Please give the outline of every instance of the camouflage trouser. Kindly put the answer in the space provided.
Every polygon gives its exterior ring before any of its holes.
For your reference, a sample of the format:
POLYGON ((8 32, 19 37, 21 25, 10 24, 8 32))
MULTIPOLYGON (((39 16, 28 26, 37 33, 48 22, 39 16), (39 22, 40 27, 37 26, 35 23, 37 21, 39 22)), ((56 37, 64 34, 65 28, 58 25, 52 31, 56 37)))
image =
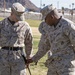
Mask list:
POLYGON ((73 63, 68 61, 69 60, 59 61, 50 61, 49 63, 49 60, 47 60, 45 66, 46 64, 46 66, 48 69, 47 75, 75 75, 75 61, 74 59, 73 63))
POLYGON ((22 56, 21 55, 21 50, 15 51, 10 51, 1 49, 0 52, 0 75, 26 75, 26 73, 25 64, 22 56))

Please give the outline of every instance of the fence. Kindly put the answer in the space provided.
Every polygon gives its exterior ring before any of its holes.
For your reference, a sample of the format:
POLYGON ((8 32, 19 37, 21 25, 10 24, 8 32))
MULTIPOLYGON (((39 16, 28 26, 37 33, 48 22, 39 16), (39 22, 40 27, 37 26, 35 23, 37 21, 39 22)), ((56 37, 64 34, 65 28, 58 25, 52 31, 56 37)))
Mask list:
MULTIPOLYGON (((42 19, 42 15, 39 13, 30 13, 28 12, 24 14, 25 18, 26 19, 30 19, 37 20, 41 20, 42 19)), ((73 16, 69 14, 65 14, 63 15, 66 19, 67 18, 73 21, 74 23, 75 21, 75 13, 73 16)), ((10 13, 5 12, 4 14, 4 12, 0 12, 0 17, 6 17, 10 16, 10 13)))

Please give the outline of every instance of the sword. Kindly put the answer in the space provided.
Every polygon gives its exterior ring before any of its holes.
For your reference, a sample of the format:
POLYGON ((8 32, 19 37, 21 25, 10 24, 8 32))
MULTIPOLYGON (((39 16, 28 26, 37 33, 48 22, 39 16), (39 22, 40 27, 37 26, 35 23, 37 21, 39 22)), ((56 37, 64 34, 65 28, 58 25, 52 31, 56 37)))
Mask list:
POLYGON ((27 67, 30 75, 31 75, 31 72, 29 66, 27 67))
MULTIPOLYGON (((27 68, 28 70, 30 75, 32 75, 30 69, 28 65, 27 68)), ((23 58, 26 63, 27 63, 26 57, 23 55, 22 56, 23 58)))

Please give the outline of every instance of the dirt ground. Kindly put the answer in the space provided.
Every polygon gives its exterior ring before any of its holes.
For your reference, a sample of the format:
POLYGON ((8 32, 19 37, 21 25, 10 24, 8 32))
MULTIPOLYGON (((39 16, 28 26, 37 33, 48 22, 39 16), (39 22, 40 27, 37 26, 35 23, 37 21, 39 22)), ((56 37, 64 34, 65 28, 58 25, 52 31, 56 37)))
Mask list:
POLYGON ((38 32, 38 27, 31 27, 33 35, 40 35, 39 30, 38 32))

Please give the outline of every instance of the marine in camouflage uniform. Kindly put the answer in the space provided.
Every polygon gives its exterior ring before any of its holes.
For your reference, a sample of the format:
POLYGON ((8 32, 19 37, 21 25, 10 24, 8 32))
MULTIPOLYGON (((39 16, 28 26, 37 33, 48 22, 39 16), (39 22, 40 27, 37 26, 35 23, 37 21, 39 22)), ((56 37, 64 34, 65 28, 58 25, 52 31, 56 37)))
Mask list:
MULTIPOLYGON (((45 64, 48 69, 47 75, 75 75, 75 24, 71 21, 60 16, 59 16, 55 18, 58 18, 57 24, 56 25, 52 25, 48 24, 51 23, 49 20, 49 22, 47 21, 49 17, 52 18, 51 20, 52 22, 53 16, 54 16, 53 13, 56 12, 55 14, 57 14, 56 16, 58 15, 57 11, 56 8, 55 8, 51 5, 50 5, 46 6, 46 7, 41 10, 43 11, 41 11, 43 15, 45 18, 45 22, 42 22, 39 28, 40 33, 42 34, 41 37, 38 48, 38 52, 30 59, 29 58, 28 62, 36 62, 41 58, 48 52, 48 59, 47 59, 45 64), (51 16, 51 13, 52 15, 52 16, 51 16)), ((55 22, 54 20, 53 23, 55 22)))
POLYGON ((29 58, 31 54, 32 48, 32 32, 30 27, 28 23, 24 21, 23 20, 23 13, 25 10, 23 6, 19 3, 14 3, 12 6, 12 10, 11 15, 10 17, 3 19, 5 20, 0 21, 0 47, 1 45, 0 54, 0 75, 26 75, 25 62, 22 56, 23 53, 24 55, 23 50, 24 46, 26 48, 24 49, 26 53, 26 58, 29 58), (12 16, 13 15, 16 17, 12 18, 12 16), (16 13, 18 14, 14 14, 14 12, 16 13), (14 22, 13 20, 14 18, 14 22))

